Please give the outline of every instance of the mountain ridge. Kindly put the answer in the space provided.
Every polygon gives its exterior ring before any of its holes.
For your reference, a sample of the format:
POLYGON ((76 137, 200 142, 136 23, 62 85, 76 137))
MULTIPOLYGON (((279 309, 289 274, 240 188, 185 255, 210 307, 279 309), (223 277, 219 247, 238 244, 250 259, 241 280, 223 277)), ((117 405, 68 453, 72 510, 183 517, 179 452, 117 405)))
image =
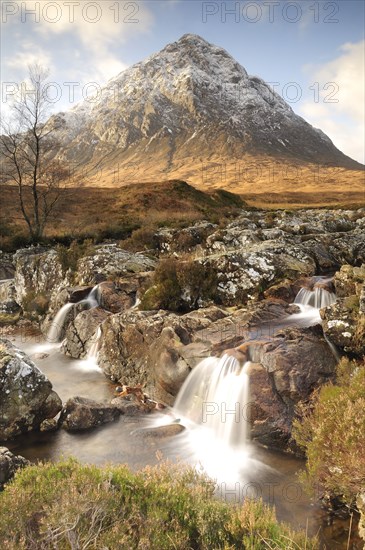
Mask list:
MULTIPOLYGON (((326 172, 339 168, 355 172, 363 170, 363 166, 339 151, 322 131, 313 127, 301 117, 295 114, 291 107, 259 77, 250 75, 226 50, 211 44, 197 35, 186 34, 176 41, 122 72, 106 84, 95 104, 83 102, 67 112, 54 115, 47 124, 56 127, 55 133, 62 146, 57 154, 59 158, 82 169, 89 185, 118 185, 148 180, 182 178, 198 186, 226 187, 241 193, 252 187, 242 178, 242 172, 261 172, 269 166, 269 171, 280 165, 281 172, 300 167, 305 174, 303 185, 316 184, 313 174, 319 167, 326 172), (205 183, 204 166, 211 173, 205 183), (224 177, 216 174, 225 171, 224 177)), ((276 184, 263 174, 248 183, 259 182, 273 191, 276 184)))

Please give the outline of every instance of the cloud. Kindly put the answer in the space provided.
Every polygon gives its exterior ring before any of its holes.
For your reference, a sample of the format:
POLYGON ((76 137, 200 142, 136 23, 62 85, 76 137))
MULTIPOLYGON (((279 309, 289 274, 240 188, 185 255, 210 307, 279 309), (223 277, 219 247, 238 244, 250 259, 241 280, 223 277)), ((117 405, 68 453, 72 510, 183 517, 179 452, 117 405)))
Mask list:
MULTIPOLYGON (((108 0, 91 1, 83 0, 67 2, 60 0, 54 0, 50 2, 41 2, 34 0, 14 0, 19 9, 16 14, 8 17, 8 22, 12 24, 17 21, 23 32, 27 36, 31 35, 33 41, 37 43, 35 50, 50 66, 50 56, 44 53, 50 51, 54 58, 54 65, 60 65, 57 56, 64 57, 57 47, 58 42, 65 39, 79 51, 82 62, 80 69, 80 75, 89 73, 89 80, 96 80, 101 83, 114 76, 126 68, 126 64, 118 57, 118 49, 133 36, 148 33, 153 22, 153 17, 148 7, 147 3, 127 0, 112 1, 108 0)), ((22 56, 27 57, 27 50, 21 41, 17 56, 19 60, 18 67, 22 56)), ((80 62, 77 58, 71 58, 69 62, 69 68, 80 62)))
POLYGON ((347 43, 342 45, 338 51, 342 52, 334 59, 320 66, 307 66, 305 69, 312 83, 313 96, 311 100, 304 101, 299 108, 300 113, 313 125, 320 128, 327 133, 337 147, 351 157, 363 163, 365 162, 364 149, 365 121, 364 96, 364 84, 365 80, 364 63, 365 40, 357 43, 347 43))

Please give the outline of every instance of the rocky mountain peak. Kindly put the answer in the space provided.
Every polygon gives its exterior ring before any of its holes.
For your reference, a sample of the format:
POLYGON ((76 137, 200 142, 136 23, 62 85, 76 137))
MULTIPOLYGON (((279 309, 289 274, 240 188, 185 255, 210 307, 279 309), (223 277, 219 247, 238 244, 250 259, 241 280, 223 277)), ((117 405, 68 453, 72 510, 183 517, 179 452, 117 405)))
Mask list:
POLYGON ((295 164, 310 163, 328 163, 355 169, 360 166, 337 150, 327 136, 296 115, 288 104, 259 77, 248 75, 246 70, 225 50, 194 34, 185 34, 178 40, 119 74, 106 85, 97 102, 91 104, 81 103, 71 111, 58 117, 58 122, 62 122, 58 137, 62 145, 59 156, 68 160, 77 161, 77 165, 106 165, 108 170, 113 171, 113 165, 118 164, 118 169, 131 182, 130 170, 123 171, 123 166, 138 165, 138 172, 133 175, 140 181, 146 171, 154 178, 190 177, 198 164, 209 162, 214 155, 214 162, 239 161, 245 158, 263 157, 295 164))

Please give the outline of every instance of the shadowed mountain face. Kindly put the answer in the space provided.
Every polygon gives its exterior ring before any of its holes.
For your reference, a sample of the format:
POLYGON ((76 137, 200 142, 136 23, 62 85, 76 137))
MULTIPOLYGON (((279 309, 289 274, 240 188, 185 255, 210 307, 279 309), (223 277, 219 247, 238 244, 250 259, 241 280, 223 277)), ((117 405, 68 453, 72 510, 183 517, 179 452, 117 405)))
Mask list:
POLYGON ((58 126, 57 134, 62 146, 58 154, 61 158, 82 170, 88 184, 104 186, 180 177, 196 185, 229 188, 236 191, 253 191, 252 184, 261 183, 262 190, 277 191, 283 184, 282 172, 295 167, 295 172, 288 181, 303 179, 303 187, 318 186, 315 174, 319 171, 337 170, 336 176, 352 171, 353 183, 360 182, 362 166, 339 151, 322 131, 316 129, 294 113, 290 106, 261 79, 252 76, 223 49, 213 45, 198 36, 190 34, 123 72, 107 84, 93 101, 85 101, 68 112, 53 116, 47 124, 58 126))

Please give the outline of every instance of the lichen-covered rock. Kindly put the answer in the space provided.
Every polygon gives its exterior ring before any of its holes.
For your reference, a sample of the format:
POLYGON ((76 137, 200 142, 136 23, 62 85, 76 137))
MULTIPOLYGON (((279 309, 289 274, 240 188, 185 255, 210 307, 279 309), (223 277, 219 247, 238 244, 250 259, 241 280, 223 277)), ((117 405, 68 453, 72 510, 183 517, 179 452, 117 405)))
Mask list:
POLYGON ((338 297, 335 303, 321 310, 321 317, 323 320, 323 330, 331 342, 344 352, 356 357, 362 357, 365 352, 365 264, 360 267, 354 267, 349 265, 345 265, 334 275, 334 283, 338 297))
POLYGON ((140 273, 150 271, 155 268, 156 262, 145 255, 141 253, 131 253, 120 248, 115 244, 110 245, 102 245, 95 247, 93 254, 83 257, 78 261, 77 274, 78 283, 82 285, 93 285, 104 281, 121 277, 133 273, 140 273))
POLYGON ((6 440, 22 433, 38 428, 43 420, 55 417, 62 407, 62 403, 59 397, 52 389, 52 384, 30 359, 26 354, 13 346, 10 341, 0 338, 0 440, 6 440))
POLYGON ((13 261, 12 254, 6 253, 2 253, 0 250, 0 281, 2 281, 8 279, 13 279, 14 277, 15 271, 15 267, 13 261))
POLYGON ((61 264, 56 250, 39 247, 30 247, 32 248, 18 250, 14 256, 15 270, 15 278, 16 300, 24 309, 27 300, 42 295, 48 299, 58 286, 64 285, 64 276, 61 264))
POLYGON ((362 357, 365 353, 365 314, 360 311, 360 297, 355 295, 344 298, 340 298, 332 305, 322 309, 320 313, 323 320, 323 329, 326 335, 333 344, 345 352, 357 357, 362 357))
POLYGON ((4 281, 0 281, 0 317, 7 316, 14 316, 18 317, 21 311, 21 307, 19 305, 16 300, 16 292, 14 282, 14 280, 10 279, 4 281))
POLYGON ((26 466, 31 463, 23 457, 14 455, 7 447, 0 447, 0 490, 2 490, 4 486, 14 475, 17 470, 26 466))
POLYGON ((80 358, 84 358, 93 343, 93 338, 98 328, 105 320, 108 316, 110 314, 100 307, 96 307, 94 308, 82 311, 73 318, 70 321, 65 332, 65 337, 62 344, 62 350, 65 354, 77 359, 80 358))
POLYGON ((80 431, 92 428, 114 421, 120 416, 121 412, 118 408, 108 403, 100 403, 90 399, 82 397, 75 397, 68 400, 62 412, 61 419, 60 421, 63 428, 69 431, 80 431))

